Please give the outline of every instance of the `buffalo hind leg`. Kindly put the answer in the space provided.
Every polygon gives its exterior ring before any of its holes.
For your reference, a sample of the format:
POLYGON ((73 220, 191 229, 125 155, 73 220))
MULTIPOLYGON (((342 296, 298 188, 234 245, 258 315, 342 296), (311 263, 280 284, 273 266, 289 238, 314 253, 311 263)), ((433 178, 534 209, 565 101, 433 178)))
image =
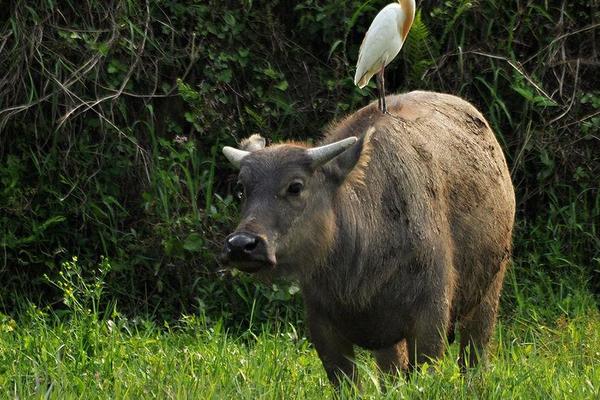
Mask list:
POLYGON ((501 272, 497 274, 480 303, 471 310, 467 315, 460 318, 459 326, 461 339, 460 344, 459 363, 461 371, 465 372, 467 368, 475 367, 478 362, 486 363, 486 348, 493 333, 496 320, 499 298, 505 269, 501 268, 501 272))
POLYGON ((354 363, 354 352, 353 345, 336 331, 334 327, 322 319, 309 316, 308 321, 310 336, 320 358, 329 380, 334 386, 339 387, 344 378, 348 378, 355 384, 357 384, 357 374, 356 367, 354 363))

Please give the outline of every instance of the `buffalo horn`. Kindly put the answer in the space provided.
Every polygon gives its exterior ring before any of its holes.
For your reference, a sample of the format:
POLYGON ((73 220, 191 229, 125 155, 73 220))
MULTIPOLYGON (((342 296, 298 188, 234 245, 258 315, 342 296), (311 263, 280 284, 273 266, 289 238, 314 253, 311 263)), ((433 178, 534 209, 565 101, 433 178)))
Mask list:
POLYGON ((225 146, 222 151, 223 153, 233 166, 234 166, 239 169, 242 159, 250 153, 249 151, 240 150, 229 146, 225 146))
POLYGON ((349 137, 333 143, 313 148, 307 150, 307 153, 311 160, 311 167, 316 168, 324 164, 343 152, 358 141, 357 137, 349 137))

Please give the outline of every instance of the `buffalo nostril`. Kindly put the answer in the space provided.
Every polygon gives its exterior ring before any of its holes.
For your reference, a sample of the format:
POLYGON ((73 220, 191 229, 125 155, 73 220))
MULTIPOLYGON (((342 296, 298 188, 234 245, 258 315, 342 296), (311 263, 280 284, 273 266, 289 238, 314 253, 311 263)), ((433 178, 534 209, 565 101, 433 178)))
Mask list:
POLYGON ((244 251, 247 252, 251 252, 257 247, 258 243, 258 242, 257 238, 252 238, 255 239, 244 246, 244 251))
POLYGON ((241 233, 242 234, 237 234, 231 237, 227 240, 227 245, 228 251, 239 252, 244 252, 249 253, 255 250, 257 246, 259 241, 258 237, 249 234, 241 233))

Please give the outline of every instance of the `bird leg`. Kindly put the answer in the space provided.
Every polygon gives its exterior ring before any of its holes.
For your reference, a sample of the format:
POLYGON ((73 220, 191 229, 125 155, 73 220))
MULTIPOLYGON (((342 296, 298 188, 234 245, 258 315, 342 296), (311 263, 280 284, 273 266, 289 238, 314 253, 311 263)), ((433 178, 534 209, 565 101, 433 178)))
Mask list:
POLYGON ((376 77, 376 81, 378 93, 378 108, 381 112, 383 110, 382 97, 381 98, 382 89, 380 77, 379 72, 376 77))
POLYGON ((381 103, 380 109, 385 115, 387 112, 386 102, 385 97, 385 83, 384 72, 385 66, 383 65, 379 73, 378 73, 379 89, 380 105, 381 103))

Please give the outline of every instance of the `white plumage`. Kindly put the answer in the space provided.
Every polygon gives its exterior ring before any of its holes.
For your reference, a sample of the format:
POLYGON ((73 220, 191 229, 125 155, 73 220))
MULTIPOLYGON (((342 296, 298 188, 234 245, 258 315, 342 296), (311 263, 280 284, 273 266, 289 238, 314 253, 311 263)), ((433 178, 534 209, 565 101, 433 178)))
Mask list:
POLYGON ((398 3, 389 4, 379 12, 371 24, 360 47, 354 82, 360 89, 366 86, 374 74, 378 74, 379 106, 382 111, 386 113, 385 104, 384 68, 397 56, 405 41, 413 21, 415 13, 415 0, 399 0, 398 3))

